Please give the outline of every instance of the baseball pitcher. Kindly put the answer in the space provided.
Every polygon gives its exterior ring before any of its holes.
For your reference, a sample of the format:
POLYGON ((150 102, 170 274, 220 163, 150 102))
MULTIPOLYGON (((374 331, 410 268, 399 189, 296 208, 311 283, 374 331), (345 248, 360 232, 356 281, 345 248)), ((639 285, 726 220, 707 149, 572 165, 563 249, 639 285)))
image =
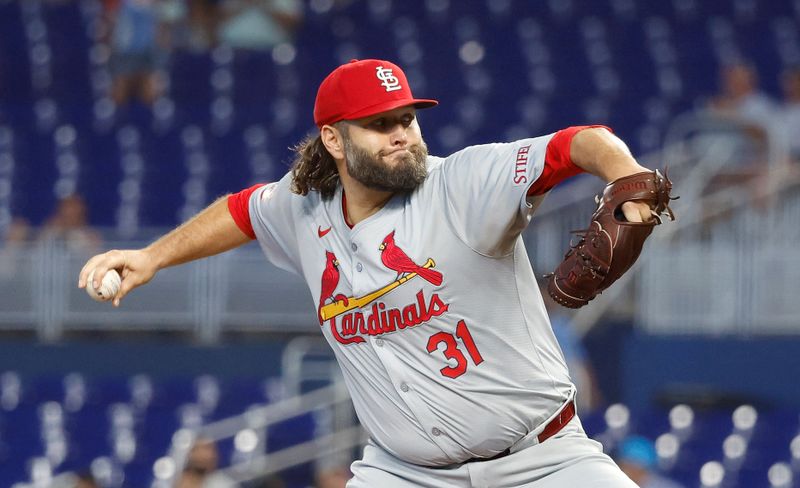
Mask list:
POLYGON ((564 178, 586 171, 610 182, 581 241, 572 247, 550 281, 549 292, 565 306, 582 306, 630 267, 669 199, 669 179, 639 166, 623 143, 605 127, 571 127, 552 134, 511 142, 468 147, 445 158, 429 156, 416 113, 437 104, 435 100, 415 98, 401 69, 391 62, 371 59, 351 62, 335 69, 319 86, 313 114, 319 132, 299 145, 291 172, 277 182, 253 187, 217 200, 202 212, 143 250, 113 250, 89 259, 79 275, 79 286, 83 288, 92 269, 99 278, 110 268, 121 272, 122 285, 113 302, 115 306, 133 289, 148 282, 160 269, 226 251, 256 239, 270 262, 304 277, 311 291, 321 331, 336 353, 359 418, 371 437, 361 460, 354 462, 349 487, 628 487, 635 486, 584 432, 575 411, 575 390, 550 324, 521 236, 543 196, 564 178))

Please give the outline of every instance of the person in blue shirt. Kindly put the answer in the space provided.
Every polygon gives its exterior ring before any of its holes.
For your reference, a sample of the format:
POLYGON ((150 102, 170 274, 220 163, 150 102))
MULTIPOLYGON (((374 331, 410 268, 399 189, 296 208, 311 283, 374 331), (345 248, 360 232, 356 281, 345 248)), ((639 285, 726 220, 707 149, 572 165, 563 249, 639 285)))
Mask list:
POLYGON ((630 436, 622 442, 617 452, 616 460, 621 469, 641 488, 684 488, 683 486, 657 473, 657 454, 653 442, 643 436, 630 436))

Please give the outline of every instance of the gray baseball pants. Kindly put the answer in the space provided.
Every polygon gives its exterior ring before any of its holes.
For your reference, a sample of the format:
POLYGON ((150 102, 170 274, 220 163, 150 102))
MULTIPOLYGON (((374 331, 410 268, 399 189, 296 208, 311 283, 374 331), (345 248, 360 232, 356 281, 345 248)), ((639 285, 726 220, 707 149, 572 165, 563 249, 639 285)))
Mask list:
POLYGON ((542 443, 531 446, 498 459, 466 463, 450 467, 434 468, 410 464, 396 458, 371 442, 365 448, 363 458, 352 465, 353 478, 347 483, 347 488, 415 488, 419 487, 438 488, 574 488, 636 488, 636 486, 602 450, 600 443, 588 438, 576 415, 559 433, 542 443))

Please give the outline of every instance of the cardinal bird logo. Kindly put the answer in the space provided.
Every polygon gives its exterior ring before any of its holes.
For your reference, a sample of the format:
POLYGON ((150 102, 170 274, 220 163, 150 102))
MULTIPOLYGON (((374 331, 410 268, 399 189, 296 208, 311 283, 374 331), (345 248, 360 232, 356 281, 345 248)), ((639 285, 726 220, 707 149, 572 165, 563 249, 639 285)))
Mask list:
POLYGON ((333 295, 338 285, 340 274, 338 267, 339 263, 334 253, 326 250, 326 264, 322 275, 321 282, 320 302, 318 312, 320 324, 322 324, 323 320, 321 311, 327 301, 333 299, 333 302, 343 300, 345 307, 348 303, 348 298, 342 294, 333 295))
POLYGON ((414 327, 428 322, 432 318, 448 312, 449 306, 435 291, 426 293, 421 288, 416 294, 412 303, 383 302, 378 300, 418 276, 436 286, 442 285, 443 274, 433 269, 437 263, 429 256, 422 265, 416 264, 394 241, 394 230, 379 245, 382 264, 397 273, 396 277, 385 285, 361 295, 347 296, 336 293, 340 278, 339 262, 333 252, 325 250, 325 264, 322 275, 319 299, 318 317, 321 325, 329 324, 331 337, 341 345, 360 344, 366 342, 365 336, 374 336, 414 327))
POLYGON ((404 251, 395 244, 394 237, 395 231, 393 231, 385 237, 379 248, 381 252, 381 262, 388 268, 397 272, 398 280, 404 273, 415 273, 427 281, 436 286, 441 285, 443 278, 442 274, 436 270, 421 266, 413 262, 404 251))

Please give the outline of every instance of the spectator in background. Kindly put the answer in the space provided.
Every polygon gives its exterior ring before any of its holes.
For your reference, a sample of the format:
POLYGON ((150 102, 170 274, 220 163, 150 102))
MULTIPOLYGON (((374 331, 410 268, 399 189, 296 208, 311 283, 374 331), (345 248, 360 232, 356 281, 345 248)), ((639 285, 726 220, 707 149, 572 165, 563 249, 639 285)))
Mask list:
POLYGON ((163 89, 159 71, 164 66, 168 40, 162 18, 166 16, 177 0, 108 0, 106 4, 106 15, 110 35, 108 41, 111 51, 110 67, 113 79, 112 96, 117 105, 125 105, 133 98, 149 105, 159 97, 163 89))
POLYGON ((218 17, 217 0, 187 0, 181 1, 174 0, 166 2, 161 11, 162 32, 165 37, 164 45, 171 49, 200 53, 208 51, 216 44, 216 29, 218 17))
POLYGON ((720 93, 708 103, 708 113, 719 122, 719 126, 703 134, 696 142, 701 154, 712 148, 719 150, 730 150, 730 156, 724 162, 725 166, 718 170, 710 180, 706 190, 710 192, 725 191, 736 186, 748 196, 754 208, 765 209, 769 203, 770 141, 779 142, 779 107, 775 101, 759 89, 758 76, 754 67, 745 61, 722 66, 720 73, 720 93))
POLYGON ((773 100, 759 89, 757 72, 752 65, 744 62, 731 64, 723 67, 720 73, 720 85, 721 93, 711 101, 710 107, 714 113, 720 116, 735 119, 754 126, 754 131, 768 127, 774 122, 774 118, 776 106, 773 100))
POLYGON ((100 488, 99 485, 93 476, 90 471, 81 471, 76 476, 74 488, 100 488))
POLYGON ((24 248, 30 237, 31 233, 31 228, 27 220, 18 217, 13 219, 5 231, 2 248, 0 248, 0 279, 9 279, 15 276, 19 262, 18 255, 20 250, 24 248))
POLYGON ((60 200, 54 213, 45 223, 39 236, 40 241, 55 241, 62 242, 70 251, 85 253, 95 253, 100 246, 102 241, 100 234, 88 225, 88 210, 83 198, 77 194, 73 194, 60 200))
POLYGON ((325 469, 319 469, 315 475, 315 488, 345 488, 348 481, 352 478, 352 474, 346 466, 332 466, 325 469))
POLYGON ((795 161, 800 161, 800 66, 795 66, 786 70, 782 77, 782 83, 784 99, 781 109, 780 126, 784 132, 784 135, 787 139, 791 158, 795 161))
POLYGON ((647 438, 639 436, 631 436, 622 442, 617 452, 616 461, 624 473, 641 488, 683 488, 683 486, 656 473, 657 459, 657 454, 652 442, 647 438))
POLYGON ((199 438, 195 442, 188 455, 183 471, 179 477, 176 484, 176 488, 233 488, 239 486, 236 482, 227 476, 217 471, 219 458, 218 450, 214 442, 205 438, 199 438))
POLYGON ((251 486, 254 488, 287 488, 286 484, 279 476, 275 475, 271 475, 246 486, 251 486))
POLYGON ((742 142, 742 154, 744 162, 748 159, 758 159, 764 161, 767 139, 776 119, 777 107, 774 101, 759 89, 757 72, 749 63, 739 62, 722 67, 720 74, 720 94, 711 100, 709 107, 712 114, 719 118, 739 124, 746 137, 742 142))
POLYGON ((221 21, 218 28, 218 38, 220 43, 228 45, 236 49, 267 50, 280 43, 291 41, 298 26, 302 20, 302 6, 298 0, 224 0, 220 1, 221 21))

